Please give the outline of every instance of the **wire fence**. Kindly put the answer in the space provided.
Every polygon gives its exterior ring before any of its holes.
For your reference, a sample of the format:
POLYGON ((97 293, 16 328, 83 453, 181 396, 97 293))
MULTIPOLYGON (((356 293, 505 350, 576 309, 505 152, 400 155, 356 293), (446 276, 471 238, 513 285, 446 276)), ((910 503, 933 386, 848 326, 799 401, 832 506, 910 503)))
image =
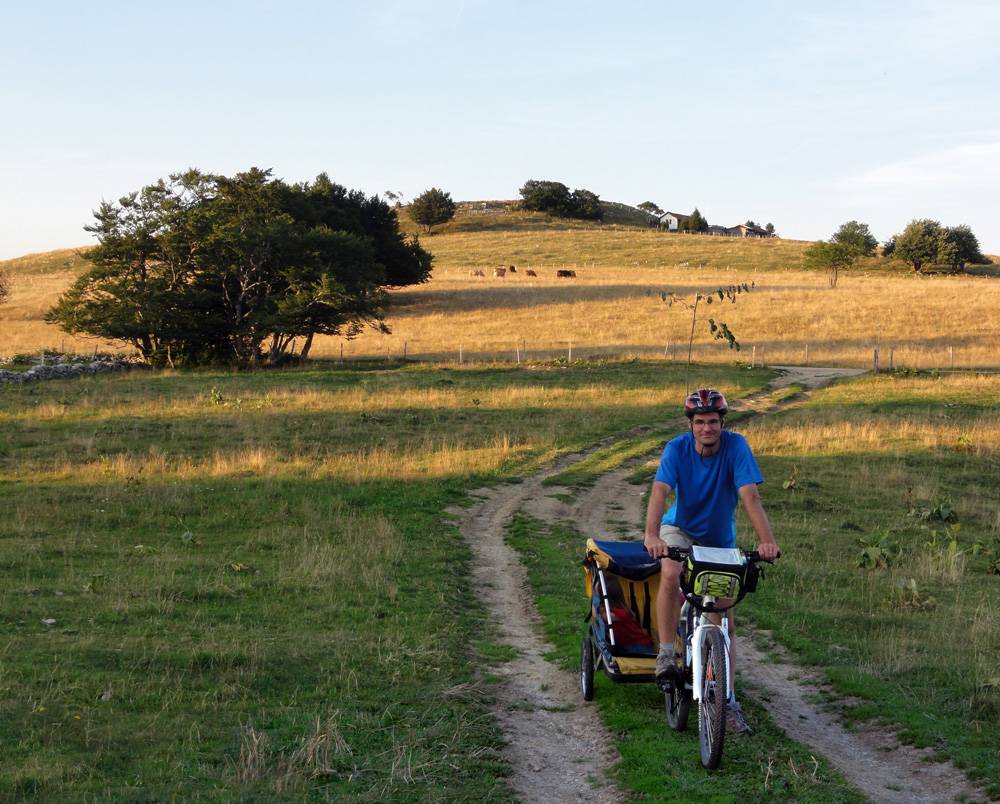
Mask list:
MULTIPOLYGON (((666 340, 662 346, 635 344, 615 344, 601 345, 582 339, 531 341, 524 338, 505 341, 484 341, 471 339, 448 344, 417 339, 386 338, 379 347, 369 341, 362 345, 343 340, 314 349, 311 356, 345 363, 383 360, 387 362, 425 362, 460 365, 485 364, 523 364, 554 361, 569 362, 599 359, 658 359, 669 363, 689 361, 689 349, 687 341, 666 340)), ((860 344, 848 346, 821 342, 788 344, 768 342, 764 343, 743 343, 739 351, 702 343, 693 344, 690 350, 690 361, 705 363, 740 363, 752 368, 780 365, 826 366, 831 365, 871 369, 875 373, 905 370, 972 371, 998 371, 1000 367, 996 360, 1000 355, 985 355, 982 346, 946 344, 860 344)))

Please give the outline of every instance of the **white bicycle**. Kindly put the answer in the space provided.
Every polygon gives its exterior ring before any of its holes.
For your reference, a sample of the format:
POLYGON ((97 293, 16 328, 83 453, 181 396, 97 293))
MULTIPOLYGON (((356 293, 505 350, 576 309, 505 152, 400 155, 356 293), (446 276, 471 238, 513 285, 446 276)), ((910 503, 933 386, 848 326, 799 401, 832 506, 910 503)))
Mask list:
POLYGON ((763 574, 757 563, 765 560, 755 551, 694 546, 689 549, 669 547, 667 557, 684 563, 681 579, 681 588, 686 601, 682 606, 675 649, 682 682, 663 682, 667 722, 676 731, 686 730, 692 699, 698 703, 698 722, 701 762, 705 768, 714 769, 720 765, 725 736, 727 703, 734 699, 728 611, 756 588, 758 578, 763 574), (712 614, 719 615, 719 623, 712 619, 712 614), (720 605, 719 600, 730 601, 720 605))

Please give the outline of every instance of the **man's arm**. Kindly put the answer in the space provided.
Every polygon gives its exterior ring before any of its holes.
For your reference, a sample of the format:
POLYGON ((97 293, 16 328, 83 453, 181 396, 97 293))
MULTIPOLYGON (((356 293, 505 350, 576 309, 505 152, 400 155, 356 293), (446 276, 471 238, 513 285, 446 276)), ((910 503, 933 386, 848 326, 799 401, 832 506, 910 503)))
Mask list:
POLYGON ((647 509, 644 545, 653 558, 666 558, 667 545, 659 536, 660 523, 665 510, 667 498, 672 490, 669 485, 660 481, 653 481, 647 509))
POLYGON ((773 560, 778 556, 779 550, 768 519, 763 507, 757 484, 751 483, 739 488, 738 492, 749 520, 757 535, 759 544, 758 550, 762 558, 769 560, 773 560))

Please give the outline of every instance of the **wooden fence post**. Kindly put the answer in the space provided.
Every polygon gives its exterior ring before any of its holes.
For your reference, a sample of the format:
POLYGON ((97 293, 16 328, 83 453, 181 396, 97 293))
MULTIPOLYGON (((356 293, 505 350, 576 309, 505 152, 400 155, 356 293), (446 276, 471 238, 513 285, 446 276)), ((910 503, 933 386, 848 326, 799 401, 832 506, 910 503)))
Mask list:
POLYGON ((893 373, 895 369, 894 366, 894 348, 892 347, 890 348, 889 363, 889 369, 890 373, 893 373))
POLYGON ((878 375, 879 372, 879 348, 876 346, 873 351, 873 372, 878 375))
POLYGON ((464 346, 460 345, 459 350, 459 364, 460 366, 463 362, 463 347, 464 346))
POLYGON ((407 358, 407 349, 408 343, 405 339, 404 341, 403 352, 403 361, 406 362, 407 358))
POLYGON ((572 363, 572 342, 571 339, 568 343, 568 363, 572 363))
POLYGON ((949 365, 950 369, 954 369, 954 349, 953 345, 948 347, 949 355, 949 365))
POLYGON ((808 342, 805 346, 805 365, 808 366, 809 362, 809 346, 808 342))
POLYGON ((340 361, 339 359, 340 364, 344 364, 344 346, 342 342, 340 345, 340 361))
POLYGON ((756 368, 756 345, 752 346, 751 364, 751 368, 756 368))

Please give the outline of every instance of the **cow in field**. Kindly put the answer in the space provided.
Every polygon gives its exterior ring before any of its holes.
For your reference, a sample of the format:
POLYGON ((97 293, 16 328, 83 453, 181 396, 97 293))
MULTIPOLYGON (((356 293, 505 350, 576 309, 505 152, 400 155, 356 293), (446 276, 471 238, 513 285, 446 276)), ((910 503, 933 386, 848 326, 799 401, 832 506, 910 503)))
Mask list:
POLYGON ((485 275, 484 271, 480 269, 473 269, 469 271, 469 275, 473 277, 484 277, 485 275))
POLYGON ((513 274, 517 272, 516 266, 512 265, 510 265, 508 271, 509 269, 509 273, 513 274))
POLYGON ((575 278, 576 274, 575 270, 563 269, 558 269, 556 275, 557 277, 562 278, 575 278))
POLYGON ((496 267, 494 270, 494 276, 501 278, 505 276, 507 269, 504 267, 496 267))
POLYGON ((532 269, 527 269, 526 274, 527 276, 532 277, 537 277, 537 272, 532 269))

